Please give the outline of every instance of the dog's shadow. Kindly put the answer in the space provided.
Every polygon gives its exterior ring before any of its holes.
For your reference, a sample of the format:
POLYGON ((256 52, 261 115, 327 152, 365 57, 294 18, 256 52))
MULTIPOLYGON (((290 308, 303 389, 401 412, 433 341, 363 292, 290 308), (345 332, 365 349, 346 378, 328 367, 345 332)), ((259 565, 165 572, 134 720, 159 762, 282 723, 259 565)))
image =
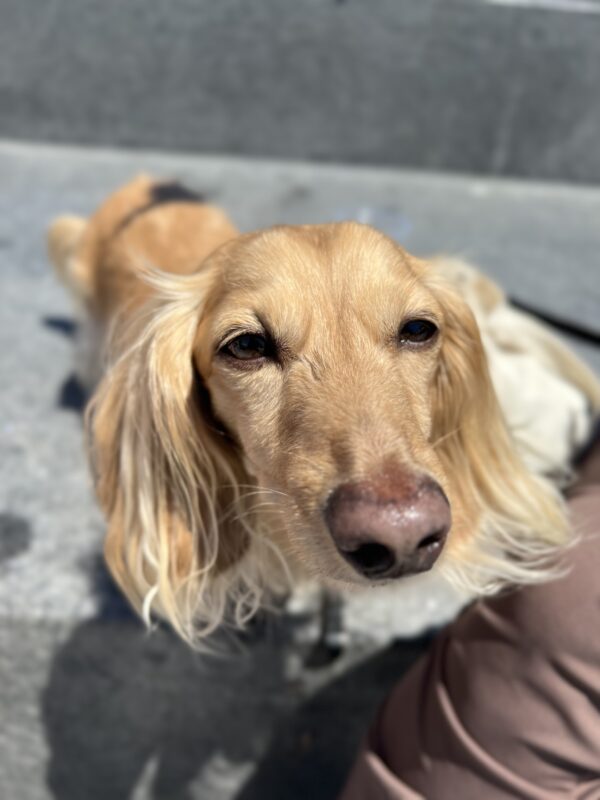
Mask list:
POLYGON ((298 649, 293 637, 294 623, 284 617, 275 617, 243 642, 221 638, 214 643, 223 651, 221 655, 196 655, 170 632, 161 628, 148 635, 113 588, 100 560, 94 567, 93 580, 103 605, 98 617, 77 626, 55 655, 41 703, 43 721, 50 753, 47 775, 48 788, 57 800, 127 800, 133 797, 176 800, 213 796, 255 800, 278 796, 291 800, 332 798, 341 785, 369 721, 386 691, 423 649, 423 640, 389 646, 328 683, 303 703, 297 677, 291 680, 288 664, 298 649), (248 772, 252 775, 235 795, 248 772))

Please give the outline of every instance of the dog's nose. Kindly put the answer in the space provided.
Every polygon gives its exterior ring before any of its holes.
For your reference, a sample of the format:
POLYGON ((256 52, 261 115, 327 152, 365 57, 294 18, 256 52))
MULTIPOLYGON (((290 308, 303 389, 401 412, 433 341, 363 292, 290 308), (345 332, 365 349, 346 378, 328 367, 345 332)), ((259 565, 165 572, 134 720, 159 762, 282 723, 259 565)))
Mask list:
POLYGON ((330 495, 325 510, 325 519, 338 550, 357 572, 373 581, 419 573, 431 569, 442 550, 451 522, 450 505, 441 487, 432 478, 401 477, 394 480, 385 475, 379 480, 342 484, 330 495))

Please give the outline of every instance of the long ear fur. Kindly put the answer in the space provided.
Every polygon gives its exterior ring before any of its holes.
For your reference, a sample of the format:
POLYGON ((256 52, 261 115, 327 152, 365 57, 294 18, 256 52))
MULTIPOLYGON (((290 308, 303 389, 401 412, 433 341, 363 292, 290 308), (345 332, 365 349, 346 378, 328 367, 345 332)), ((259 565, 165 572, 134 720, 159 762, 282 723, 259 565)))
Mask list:
POLYGON ((239 625, 258 608, 264 587, 283 571, 271 544, 260 533, 260 518, 242 490, 249 483, 233 443, 211 424, 209 412, 203 407, 199 382, 192 363, 192 348, 204 303, 210 288, 211 276, 204 272, 182 277, 149 271, 147 278, 157 293, 155 304, 143 312, 139 333, 129 334, 130 344, 123 349, 124 336, 119 339, 120 358, 109 369, 92 402, 87 416, 97 494, 109 521, 105 551, 108 564, 125 594, 149 624, 152 610, 167 619, 184 639, 194 644, 230 617, 239 625))
POLYGON ((464 514, 463 530, 458 530, 453 559, 448 559, 446 569, 450 578, 463 587, 478 594, 492 592, 505 583, 530 583, 546 579, 555 573, 557 551, 570 540, 570 531, 560 495, 548 481, 534 475, 525 468, 505 423, 491 381, 476 321, 466 303, 439 276, 429 275, 431 287, 443 305, 446 318, 440 365, 435 381, 434 438, 436 449, 450 478, 464 514))
POLYGON ((489 322, 489 333, 497 344, 505 347, 507 351, 524 352, 532 355, 548 368, 584 394, 594 412, 600 411, 600 382, 596 376, 555 334, 529 314, 511 306, 503 290, 487 276, 463 260, 440 255, 429 262, 444 280, 456 288, 474 311, 478 319, 489 322), (517 330, 520 336, 514 336, 517 330))

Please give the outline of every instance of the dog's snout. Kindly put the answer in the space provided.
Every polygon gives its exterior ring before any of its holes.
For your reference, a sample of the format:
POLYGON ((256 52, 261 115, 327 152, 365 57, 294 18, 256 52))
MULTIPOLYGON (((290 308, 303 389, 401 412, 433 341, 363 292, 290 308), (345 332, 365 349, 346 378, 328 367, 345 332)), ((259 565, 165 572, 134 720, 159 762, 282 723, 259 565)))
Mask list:
POLYGON ((329 498, 325 510, 325 518, 332 537, 339 552, 358 573, 372 580, 388 579, 430 570, 442 551, 451 522, 450 505, 441 487, 430 478, 405 478, 392 481, 385 476, 380 480, 366 481, 344 484, 338 487, 329 498))

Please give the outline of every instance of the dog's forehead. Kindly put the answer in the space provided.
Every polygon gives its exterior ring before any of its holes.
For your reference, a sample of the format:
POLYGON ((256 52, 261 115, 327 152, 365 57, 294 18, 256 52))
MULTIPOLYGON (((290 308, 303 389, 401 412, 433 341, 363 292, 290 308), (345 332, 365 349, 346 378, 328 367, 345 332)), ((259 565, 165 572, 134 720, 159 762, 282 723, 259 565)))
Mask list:
POLYGON ((342 338, 361 329, 375 340, 389 334, 407 314, 436 313, 436 301, 420 278, 424 265, 383 234, 368 226, 357 223, 338 223, 318 226, 280 227, 242 237, 229 248, 222 269, 222 291, 213 316, 213 336, 217 338, 231 328, 245 326, 251 327, 257 319, 296 348, 339 334, 342 338))
POLYGON ((414 259, 396 243, 375 229, 361 223, 347 222, 322 225, 280 226, 241 238, 232 248, 226 267, 226 283, 230 290, 261 291, 288 286, 290 290, 299 289, 303 292, 313 290, 321 296, 333 297, 343 291, 347 298, 368 288, 385 283, 399 285, 401 281, 414 278, 414 259))

